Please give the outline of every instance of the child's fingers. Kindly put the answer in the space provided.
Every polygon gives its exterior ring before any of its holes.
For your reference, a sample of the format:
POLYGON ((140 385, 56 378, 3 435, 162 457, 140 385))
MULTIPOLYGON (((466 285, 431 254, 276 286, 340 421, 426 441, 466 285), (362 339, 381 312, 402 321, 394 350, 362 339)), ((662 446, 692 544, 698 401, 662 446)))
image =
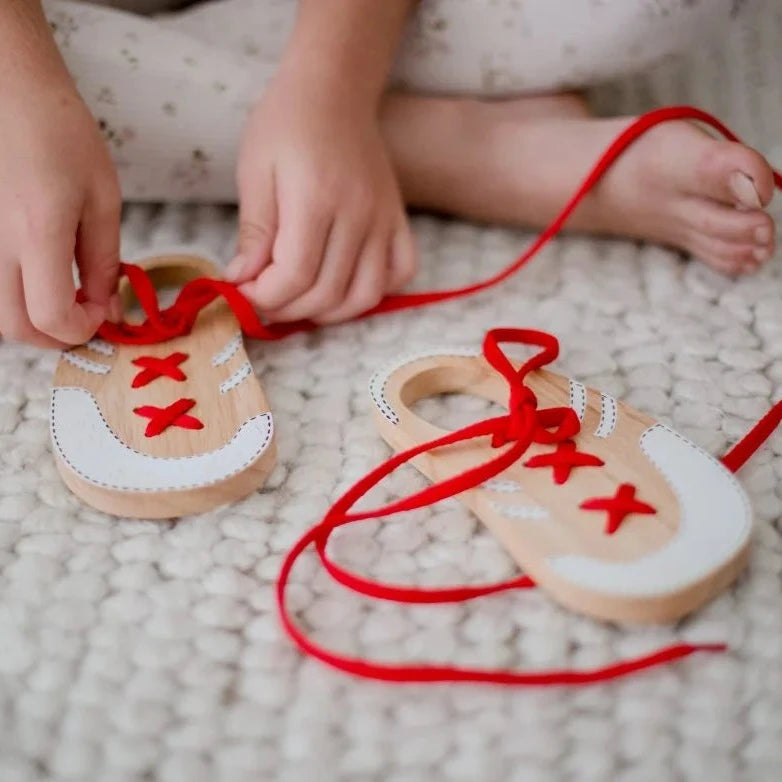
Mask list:
POLYGON ((418 267, 418 258, 415 240, 406 215, 404 215, 402 223, 395 233, 392 241, 387 289, 389 293, 398 291, 406 285, 414 276, 418 267))
POLYGON ((317 317, 317 321, 323 323, 332 323, 349 319, 369 310, 379 303, 385 292, 387 281, 390 248, 388 236, 382 233, 371 236, 365 244, 343 303, 336 308, 317 317))
POLYGON ((290 321, 311 318, 339 307, 343 302, 366 235, 366 229, 362 222, 342 218, 333 226, 329 236, 323 262, 314 285, 302 295, 278 311, 268 313, 270 320, 275 322, 290 321))
POLYGON ((63 348, 64 344, 50 337, 43 335, 32 325, 26 311, 21 269, 18 263, 11 261, 0 261, 0 333, 6 339, 27 343, 46 348, 63 348))
POLYGON ((100 196, 96 196, 86 204, 77 235, 75 257, 79 268, 82 288, 88 300, 105 306, 116 292, 119 269, 121 202, 119 188, 114 188, 100 196))
POLYGON ((240 289, 261 311, 272 311, 280 309, 309 289, 316 281, 332 222, 333 212, 312 201, 308 202, 303 200, 298 203, 294 203, 288 214, 281 214, 280 227, 275 239, 272 252, 273 262, 262 270, 257 279, 243 285, 240 289))
POLYGON ((33 326, 45 335, 59 340, 67 344, 80 344, 90 339, 107 314, 107 306, 88 301, 81 303, 76 302, 76 293, 72 267, 75 239, 74 232, 53 224, 42 231, 28 247, 22 266, 22 276, 27 312, 33 326))
POLYGON ((269 170, 259 177, 253 177, 252 184, 240 184, 240 206, 238 236, 236 254, 227 267, 225 273, 226 279, 238 283, 243 283, 256 278, 259 274, 271 261, 272 250, 277 230, 277 209, 273 171, 269 170))

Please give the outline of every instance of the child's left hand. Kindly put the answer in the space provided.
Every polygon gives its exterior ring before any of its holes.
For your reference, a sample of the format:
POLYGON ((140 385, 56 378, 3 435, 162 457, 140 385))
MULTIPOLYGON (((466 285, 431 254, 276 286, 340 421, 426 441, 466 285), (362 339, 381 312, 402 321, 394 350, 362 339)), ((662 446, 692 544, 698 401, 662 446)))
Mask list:
POLYGON ((400 289, 413 275, 416 267, 415 249, 395 174, 392 169, 373 109, 352 100, 347 87, 324 89, 324 84, 287 68, 280 73, 254 109, 246 127, 238 167, 240 218, 238 251, 226 274, 270 321, 310 319, 325 323, 345 320, 374 307, 387 293, 400 289))

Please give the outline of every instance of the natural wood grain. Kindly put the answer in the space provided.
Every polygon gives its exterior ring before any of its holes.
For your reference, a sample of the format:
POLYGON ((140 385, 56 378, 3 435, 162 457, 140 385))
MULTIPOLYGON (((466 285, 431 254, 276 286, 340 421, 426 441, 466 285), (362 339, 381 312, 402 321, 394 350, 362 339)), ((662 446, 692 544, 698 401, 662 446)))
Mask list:
MULTIPOLYGON (((639 450, 639 438, 656 421, 618 401, 620 424, 610 438, 602 439, 594 435, 601 416, 601 394, 588 388, 586 413, 577 440, 578 451, 594 454, 605 461, 605 467, 575 469, 566 484, 556 485, 550 468, 526 469, 522 463, 538 453, 554 450, 552 446, 532 445, 525 456, 500 477, 521 484, 523 492, 497 493, 482 487, 461 493, 457 498, 472 510, 498 538, 521 568, 561 603, 574 610, 597 618, 634 623, 668 622, 681 617, 713 597, 735 579, 747 562, 747 545, 742 546, 723 567, 685 589, 660 597, 642 599, 576 589, 546 566, 547 558, 565 554, 579 554, 616 562, 628 562, 661 548, 674 536, 679 524, 679 504, 671 488, 639 450), (638 498, 656 507, 658 514, 629 516, 614 535, 604 534, 605 513, 582 510, 578 507, 585 498, 613 495, 620 483, 631 483, 638 488, 638 498), (511 518, 496 511, 493 503, 543 506, 551 516, 543 523, 535 519, 511 518)), ((505 406, 508 393, 507 383, 480 357, 442 356, 418 360, 393 371, 385 385, 385 397, 399 417, 398 425, 391 422, 375 407, 375 416, 381 436, 397 451, 441 436, 446 432, 415 414, 410 407, 419 399, 437 394, 459 392, 483 397, 505 406)), ((486 438, 420 456, 414 463, 431 480, 438 481, 486 461, 494 455, 486 438)), ((526 381, 538 398, 540 408, 568 405, 569 380, 542 369, 529 375, 526 381)))
MULTIPOLYGON (((80 370, 61 358, 56 369, 53 383, 55 387, 80 387, 89 390, 97 399, 101 410, 112 430, 125 445, 152 456, 167 457, 188 456, 214 450, 224 445, 235 433, 240 423, 255 415, 269 411, 269 405, 254 372, 232 391, 221 393, 219 386, 248 360, 243 343, 230 359, 218 367, 213 366, 212 359, 240 330, 236 318, 221 299, 201 312, 191 334, 156 345, 145 346, 117 345, 113 356, 100 356, 83 346, 73 351, 87 359, 111 365, 111 372, 105 375, 93 374, 80 370), (164 407, 182 397, 196 399, 196 404, 190 412, 204 423, 204 429, 193 430, 171 427, 157 437, 146 437, 144 433, 148 419, 135 414, 132 409, 141 405, 164 407), (190 355, 180 366, 188 377, 181 383, 163 377, 137 389, 131 387, 132 380, 140 370, 130 362, 138 356, 164 357, 178 351, 190 355)), ((275 450, 273 441, 257 460, 240 473, 218 483, 185 491, 163 492, 120 492, 93 485, 77 475, 58 457, 58 467, 64 480, 74 493, 90 505, 112 514, 145 518, 163 518, 201 512, 244 496, 261 486, 275 464, 275 450)), ((151 270, 156 286, 180 285, 189 278, 219 275, 217 268, 204 259, 188 256, 162 256, 147 260, 141 265, 151 270)), ((126 287, 125 294, 126 304, 132 303, 126 287)))

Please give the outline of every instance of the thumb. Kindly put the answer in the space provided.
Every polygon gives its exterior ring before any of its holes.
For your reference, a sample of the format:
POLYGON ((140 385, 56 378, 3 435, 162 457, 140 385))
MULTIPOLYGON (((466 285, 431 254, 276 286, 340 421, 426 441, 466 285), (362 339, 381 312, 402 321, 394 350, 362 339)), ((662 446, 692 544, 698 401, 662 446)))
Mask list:
POLYGON ((75 256, 80 275, 82 290, 87 301, 97 304, 103 307, 107 317, 113 320, 118 320, 122 313, 117 287, 120 261, 120 235, 121 201, 118 195, 101 200, 91 199, 85 206, 76 239, 75 256))
POLYGON ((236 255, 226 268, 225 278, 236 283, 243 283, 255 279, 266 265, 271 262, 272 249, 277 230, 277 209, 272 171, 263 173, 259 181, 257 177, 240 189, 239 226, 236 255))

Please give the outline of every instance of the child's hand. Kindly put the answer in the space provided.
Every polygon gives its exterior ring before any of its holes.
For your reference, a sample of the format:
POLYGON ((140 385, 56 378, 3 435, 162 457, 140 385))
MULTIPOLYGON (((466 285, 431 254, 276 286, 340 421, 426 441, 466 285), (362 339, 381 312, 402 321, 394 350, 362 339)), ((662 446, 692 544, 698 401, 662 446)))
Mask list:
POLYGON ((18 70, 13 81, 0 78, 0 332, 4 337, 46 347, 78 344, 88 340, 107 317, 118 318, 122 311, 116 292, 119 258, 119 227, 121 200, 116 173, 97 126, 66 74, 60 78, 47 71, 45 81, 26 70, 24 77, 18 70), (74 257, 79 268, 85 302, 77 302, 72 267, 74 257))
POLYGON ((228 277, 243 284, 240 289, 273 322, 310 318, 323 323, 347 319, 375 306, 386 293, 399 289, 413 276, 416 266, 415 249, 400 193, 373 111, 353 102, 348 95, 336 94, 309 80, 282 71, 252 112, 246 129, 239 161, 240 227, 238 253, 228 270, 228 277))

